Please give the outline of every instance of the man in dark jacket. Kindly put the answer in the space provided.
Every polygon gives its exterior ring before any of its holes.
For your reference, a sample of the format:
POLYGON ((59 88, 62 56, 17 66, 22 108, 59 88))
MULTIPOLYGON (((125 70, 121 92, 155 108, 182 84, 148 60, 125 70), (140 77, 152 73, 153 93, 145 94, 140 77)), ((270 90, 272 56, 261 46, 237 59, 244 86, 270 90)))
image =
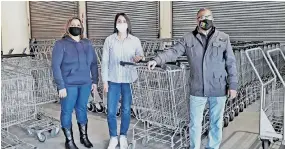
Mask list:
POLYGON ((210 129, 209 131, 207 149, 218 149, 222 140, 223 116, 227 96, 231 99, 236 97, 238 84, 236 65, 236 61, 230 42, 229 35, 226 34, 216 29, 213 25, 213 19, 212 12, 208 9, 200 9, 197 14, 197 26, 195 30, 189 33, 186 33, 181 40, 168 50, 160 54, 151 61, 148 64, 149 69, 153 69, 156 65, 160 65, 168 62, 175 61, 180 56, 186 53, 190 67, 190 96, 190 149, 200 149, 203 114, 204 109, 207 102, 209 103, 210 121, 210 129))

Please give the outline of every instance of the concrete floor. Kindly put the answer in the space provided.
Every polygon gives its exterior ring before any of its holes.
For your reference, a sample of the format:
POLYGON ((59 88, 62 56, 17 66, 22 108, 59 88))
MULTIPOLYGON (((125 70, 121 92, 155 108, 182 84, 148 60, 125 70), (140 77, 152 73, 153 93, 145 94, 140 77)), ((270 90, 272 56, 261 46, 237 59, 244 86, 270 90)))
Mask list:
MULTIPOLYGON (((223 141, 221 145, 221 149, 260 149, 261 144, 258 138, 259 119, 258 108, 259 103, 254 103, 252 105, 232 121, 228 127, 224 129, 223 134, 223 141)), ((89 118, 89 137, 94 145, 93 149, 105 149, 107 148, 109 136, 108 135, 108 127, 105 114, 93 113, 90 112, 88 116, 89 118)), ((22 140, 26 142, 30 143, 36 146, 40 149, 64 149, 64 137, 62 131, 58 136, 54 138, 48 138, 45 143, 41 143, 34 137, 30 137, 23 131, 16 127, 12 127, 10 131, 18 136, 22 140)), ((169 145, 164 144, 151 141, 147 146, 143 146, 140 141, 138 141, 135 149, 166 149, 170 148, 169 145)), ((60 112, 60 108, 59 104, 49 104, 45 106, 45 110, 52 116, 59 119, 60 112)), ((79 148, 85 148, 80 144, 78 131, 76 125, 73 126, 74 131, 75 141, 79 148)), ((131 129, 135 121, 133 120, 130 128, 129 135, 129 141, 131 141, 132 132, 131 129)), ((205 146, 207 139, 203 139, 201 149, 205 146)), ((73 114, 73 123, 76 124, 75 117, 73 114)))

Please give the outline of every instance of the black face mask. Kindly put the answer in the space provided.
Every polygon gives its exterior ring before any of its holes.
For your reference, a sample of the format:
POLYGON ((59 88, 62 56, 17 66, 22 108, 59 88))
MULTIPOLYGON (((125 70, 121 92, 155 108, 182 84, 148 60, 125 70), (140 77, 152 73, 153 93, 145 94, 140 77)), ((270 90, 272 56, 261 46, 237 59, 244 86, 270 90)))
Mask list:
POLYGON ((82 29, 78 27, 69 27, 69 33, 74 36, 78 36, 81 35, 81 31, 82 29))
POLYGON ((212 20, 204 19, 206 20, 201 20, 199 23, 199 27, 203 29, 204 30, 208 30, 213 27, 213 21, 212 20))

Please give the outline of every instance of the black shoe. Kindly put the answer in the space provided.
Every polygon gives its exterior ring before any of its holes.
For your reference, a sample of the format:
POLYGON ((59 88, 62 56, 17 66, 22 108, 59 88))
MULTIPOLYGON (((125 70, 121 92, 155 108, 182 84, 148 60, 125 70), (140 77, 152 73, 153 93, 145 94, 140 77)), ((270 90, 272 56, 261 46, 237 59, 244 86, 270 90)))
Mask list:
POLYGON ((65 147, 65 149, 78 149, 78 148, 74 142, 73 134, 72 127, 71 129, 63 128, 62 129, 66 138, 65 147))
POLYGON ((87 133, 87 123, 84 125, 82 125, 78 123, 79 131, 80 135, 80 139, 81 145, 82 143, 85 147, 89 148, 93 147, 93 144, 89 141, 87 133))

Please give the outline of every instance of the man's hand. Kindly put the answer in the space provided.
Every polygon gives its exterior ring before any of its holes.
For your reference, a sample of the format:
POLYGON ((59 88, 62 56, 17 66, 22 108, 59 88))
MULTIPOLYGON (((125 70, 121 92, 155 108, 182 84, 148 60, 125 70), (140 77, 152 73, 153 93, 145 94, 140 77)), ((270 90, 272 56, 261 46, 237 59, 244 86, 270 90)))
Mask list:
POLYGON ((65 88, 64 88, 60 90, 59 91, 59 98, 65 98, 67 96, 67 92, 65 88))
POLYGON ((157 64, 157 62, 155 61, 149 61, 147 65, 148 65, 148 69, 151 70, 153 70, 157 64))
POLYGON ((143 59, 143 57, 141 56, 135 56, 133 59, 135 63, 136 61, 136 63, 143 59))
POLYGON ((92 84, 92 90, 91 88, 93 95, 97 89, 97 84, 92 84))
POLYGON ((237 91, 235 90, 228 90, 228 97, 230 100, 235 98, 237 95, 237 91))

